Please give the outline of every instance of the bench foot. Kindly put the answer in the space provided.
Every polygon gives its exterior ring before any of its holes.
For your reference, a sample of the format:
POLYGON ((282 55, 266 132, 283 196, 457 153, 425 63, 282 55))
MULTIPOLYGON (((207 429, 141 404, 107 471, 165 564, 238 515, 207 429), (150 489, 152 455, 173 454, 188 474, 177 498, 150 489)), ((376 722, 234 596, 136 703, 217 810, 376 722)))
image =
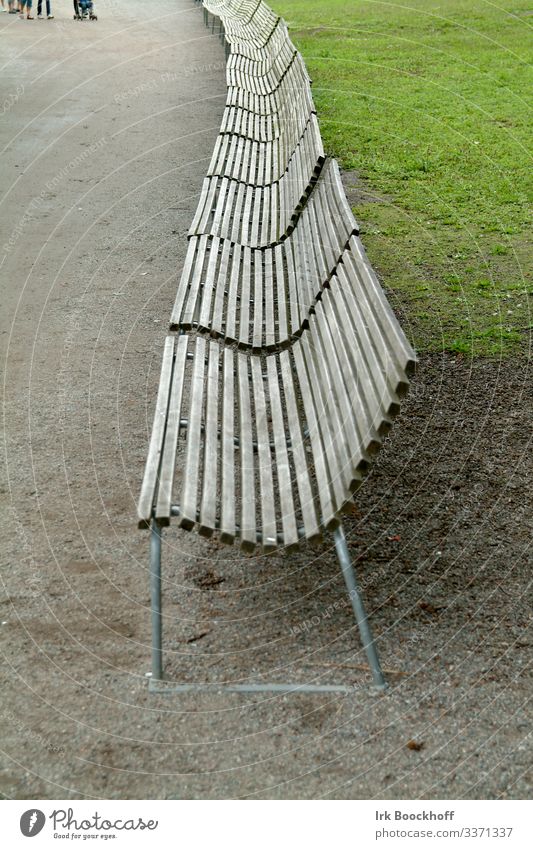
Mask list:
POLYGON ((171 681, 154 681, 152 677, 149 682, 149 692, 160 695, 182 693, 241 693, 258 694, 262 693, 283 694, 352 694, 359 688, 357 684, 351 685, 333 684, 329 685, 288 683, 247 683, 243 684, 209 683, 191 683, 177 684, 171 681))
POLYGON ((340 563, 362 641, 372 673, 375 686, 381 689, 385 689, 387 684, 382 671, 376 646, 373 638, 363 602, 358 586, 355 571, 352 564, 342 525, 334 531, 334 540, 337 553, 340 563))
POLYGON ((162 648, 162 623, 161 600, 161 525, 156 519, 152 519, 151 526, 150 553, 150 584, 152 627, 152 680, 161 681, 163 677, 162 648))

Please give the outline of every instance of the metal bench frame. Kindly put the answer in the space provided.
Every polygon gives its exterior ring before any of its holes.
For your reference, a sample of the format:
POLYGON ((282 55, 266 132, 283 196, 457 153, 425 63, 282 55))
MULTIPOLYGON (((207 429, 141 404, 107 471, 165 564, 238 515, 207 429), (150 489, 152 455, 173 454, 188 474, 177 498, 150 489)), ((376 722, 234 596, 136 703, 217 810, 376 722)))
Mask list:
MULTIPOLYGON (((193 692, 206 691, 210 692, 269 693, 351 693, 354 689, 352 685, 256 683, 241 684, 201 683, 177 684, 173 682, 166 683, 164 677, 162 613, 162 578, 161 574, 162 552, 162 527, 156 519, 152 519, 151 526, 150 555, 150 584, 152 627, 152 661, 150 681, 150 690, 155 693, 163 694, 171 692, 193 692)), ((352 564, 342 524, 333 533, 335 545, 349 597, 372 674, 374 686, 382 691, 387 685, 382 671, 377 650, 358 585, 356 574, 352 564)), ((179 508, 175 508, 175 513, 179 515, 179 508)))

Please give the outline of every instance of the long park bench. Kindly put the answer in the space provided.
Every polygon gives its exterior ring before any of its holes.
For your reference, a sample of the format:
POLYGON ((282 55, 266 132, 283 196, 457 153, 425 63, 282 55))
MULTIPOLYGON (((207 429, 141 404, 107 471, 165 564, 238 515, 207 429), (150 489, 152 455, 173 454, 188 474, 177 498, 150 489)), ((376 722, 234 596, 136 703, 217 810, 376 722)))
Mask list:
MULTIPOLYGON (((376 686, 385 684, 342 529, 342 515, 364 477, 406 391, 415 356, 386 299, 359 239, 358 227, 347 202, 336 162, 325 157, 304 62, 290 41, 286 27, 261 0, 204 0, 204 13, 219 18, 228 49, 228 97, 221 128, 189 234, 188 249, 166 339, 154 422, 138 510, 140 527, 151 527, 152 686, 163 679, 161 591, 161 529, 174 520, 180 528, 239 545, 244 551, 290 549, 332 533, 376 686)), ((250 683, 230 686, 233 690, 340 689, 333 686, 250 683)))

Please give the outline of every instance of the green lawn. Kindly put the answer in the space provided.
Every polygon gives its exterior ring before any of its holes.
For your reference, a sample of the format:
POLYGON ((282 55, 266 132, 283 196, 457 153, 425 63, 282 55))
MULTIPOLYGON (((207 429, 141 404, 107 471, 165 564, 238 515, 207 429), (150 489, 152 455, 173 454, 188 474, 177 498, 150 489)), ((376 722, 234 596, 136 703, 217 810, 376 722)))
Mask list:
POLYGON ((527 349, 532 325, 531 241, 528 216, 531 197, 531 127, 533 0, 405 0, 395 3, 370 0, 273 0, 271 4, 287 21, 293 41, 303 54, 313 81, 313 90, 327 152, 337 157, 367 194, 353 206, 369 254, 419 351, 449 350, 471 355, 504 355, 527 349))

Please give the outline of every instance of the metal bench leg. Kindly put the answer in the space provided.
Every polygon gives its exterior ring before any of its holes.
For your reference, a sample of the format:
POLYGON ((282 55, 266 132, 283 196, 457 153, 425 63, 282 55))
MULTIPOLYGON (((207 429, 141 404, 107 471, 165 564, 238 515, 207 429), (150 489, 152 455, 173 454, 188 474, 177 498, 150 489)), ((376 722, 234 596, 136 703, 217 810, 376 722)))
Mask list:
POLYGON ((341 525, 334 533, 335 545, 350 598, 362 641, 374 679, 374 684, 383 690, 387 685, 381 668, 376 646, 371 631, 362 599, 358 588, 356 576, 351 560, 343 528, 341 525))
POLYGON ((162 649, 162 626, 161 603, 161 526, 158 521, 152 518, 151 527, 150 552, 150 581, 152 628, 152 680, 162 680, 163 676, 162 649))

